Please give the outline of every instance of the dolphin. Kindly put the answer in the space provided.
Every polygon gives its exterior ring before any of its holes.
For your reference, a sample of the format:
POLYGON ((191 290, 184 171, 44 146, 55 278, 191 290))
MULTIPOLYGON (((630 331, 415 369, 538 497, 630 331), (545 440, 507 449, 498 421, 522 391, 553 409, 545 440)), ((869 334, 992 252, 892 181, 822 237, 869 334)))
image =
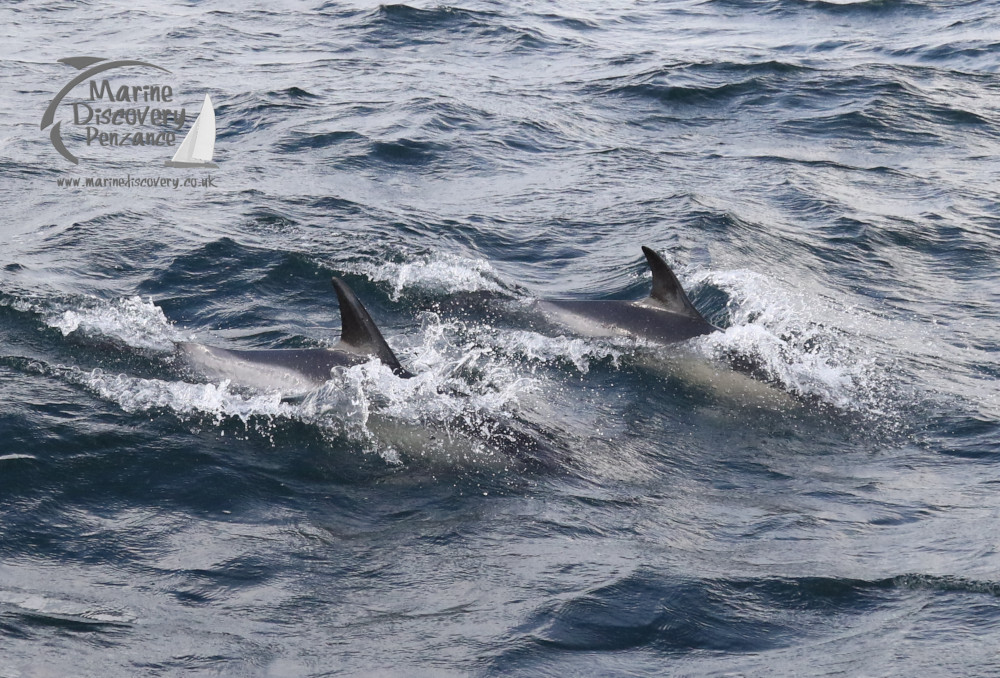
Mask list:
POLYGON ((722 330, 706 320, 692 304, 675 275, 663 259, 649 247, 643 246, 642 250, 645 255, 653 276, 651 295, 647 298, 639 301, 601 300, 539 300, 538 307, 547 318, 586 336, 628 336, 647 340, 659 344, 671 344, 722 330))
POLYGON ((241 350, 233 350, 189 342, 180 342, 177 347, 184 363, 196 372, 212 378, 228 379, 236 385, 263 390, 279 390, 285 393, 305 392, 322 385, 331 378, 331 369, 340 366, 348 367, 377 358, 398 376, 408 378, 413 376, 400 363, 362 303, 343 280, 333 277, 332 283, 338 298, 341 317, 341 339, 331 348, 241 350))
MULTIPOLYGON (((601 300, 539 300, 537 306, 547 320, 569 328, 579 334, 592 337, 624 336, 641 339, 657 345, 675 344, 693 338, 724 331, 705 319, 691 302, 675 275, 663 259, 649 247, 643 245, 642 249, 652 273, 652 288, 650 297, 637 301, 601 300)), ((728 369, 700 358, 691 351, 676 350, 669 352, 643 352, 638 355, 638 363, 658 373, 677 376, 718 396, 737 400, 743 404, 772 409, 790 409, 798 404, 789 394, 775 385, 749 356, 733 356, 728 369)))
MULTIPOLYGON (((377 358, 399 377, 408 379, 414 376, 402 366, 363 305, 344 281, 334 276, 332 283, 338 297, 341 316, 341 340, 331 348, 251 350, 232 350, 188 342, 178 342, 178 351, 187 367, 201 375, 216 379, 227 379, 235 385, 257 390, 281 392, 285 402, 302 402, 321 393, 320 388, 330 380, 333 368, 361 364, 377 358)), ((540 436, 502 422, 481 422, 477 425, 461 418, 454 421, 410 423, 372 411, 364 424, 379 440, 427 461, 496 469, 522 468, 527 469, 549 468, 551 463, 544 453, 546 449, 540 436), (488 449, 501 449, 505 455, 491 455, 488 449)))

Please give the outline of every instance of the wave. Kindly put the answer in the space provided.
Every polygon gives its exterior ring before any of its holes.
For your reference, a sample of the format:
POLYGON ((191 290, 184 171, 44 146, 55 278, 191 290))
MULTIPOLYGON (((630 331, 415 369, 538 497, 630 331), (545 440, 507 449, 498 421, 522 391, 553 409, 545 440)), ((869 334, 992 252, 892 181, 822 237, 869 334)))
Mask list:
POLYGON ((390 4, 379 6, 371 15, 374 19, 390 25, 421 29, 434 28, 443 28, 477 24, 494 19, 500 15, 490 12, 473 10, 443 5, 427 9, 420 8, 404 4, 390 4))
POLYGON ((425 9, 403 4, 382 5, 362 18, 357 24, 364 37, 364 43, 380 48, 411 47, 416 45, 452 43, 457 34, 480 40, 501 42, 506 48, 514 50, 544 46, 550 43, 538 30, 519 26, 509 17, 490 11, 469 9, 444 5, 425 9))
POLYGON ((838 627, 850 623, 850 617, 865 615, 893 606, 903 591, 926 590, 996 598, 1000 593, 1000 583, 945 576, 909 574, 874 580, 866 580, 817 576, 808 577, 741 579, 676 579, 643 568, 612 583, 552 604, 543 605, 518 631, 522 642, 510 654, 521 654, 531 645, 582 652, 603 652, 647 648, 669 653, 715 652, 750 653, 792 645, 806 636, 824 636, 831 633, 831 619, 841 618, 838 627))
POLYGON ((153 302, 152 298, 143 299, 137 295, 108 301, 96 298, 75 298, 34 299, 22 297, 1 296, 0 304, 21 313, 37 316, 45 326, 57 330, 65 337, 72 335, 101 338, 134 348, 156 352, 172 351, 175 342, 191 340, 192 335, 181 331, 165 317, 162 309, 153 302))
MULTIPOLYGON (((163 412, 223 428, 229 422, 240 422, 242 429, 271 439, 283 421, 297 421, 313 427, 329 440, 345 439, 381 456, 388 464, 417 459, 433 463, 499 469, 538 461, 540 439, 516 418, 520 398, 538 388, 538 379, 522 373, 510 360, 475 360, 486 352, 461 339, 460 323, 443 323, 428 315, 418 336, 402 343, 399 353, 417 376, 402 380, 377 361, 334 371, 324 385, 292 400, 280 391, 250 391, 224 382, 193 383, 185 373, 147 377, 107 373, 102 369, 48 368, 52 373, 84 387, 128 413, 163 412), (467 376, 475 363, 475 378, 467 376)), ((172 350, 174 340, 184 339, 151 303, 127 301, 99 306, 92 312, 48 317, 50 325, 70 333, 85 329, 94 336, 117 340, 137 349, 172 350)), ((161 363, 160 373, 175 371, 169 353, 161 363)))
POLYGON ((264 92, 251 92, 233 95, 219 102, 216 106, 216 114, 219 121, 217 140, 236 139, 250 134, 281 125, 291 112, 321 106, 324 100, 302 88, 293 86, 289 88, 264 92))
POLYGON ((368 158, 372 160, 395 165, 423 165, 431 163, 439 157, 443 149, 439 143, 402 138, 391 141, 380 141, 372 143, 368 158))
POLYGON ((138 619, 135 613, 125 608, 66 599, 8 589, 0 589, 0 610, 4 610, 6 633, 11 633, 10 624, 25 629, 53 628, 68 632, 105 632, 124 629, 132 626, 138 619))
POLYGON ((367 138, 355 131, 332 131, 320 133, 308 133, 300 132, 291 134, 292 138, 281 141, 276 146, 281 152, 293 153, 315 149, 320 149, 352 142, 366 142, 367 138))
POLYGON ((900 13, 911 15, 925 15, 933 11, 928 3, 914 0, 744 0, 706 0, 703 5, 770 13, 794 14, 817 13, 859 18, 900 13))
POLYGON ((646 83, 628 84, 610 88, 605 93, 610 95, 632 96, 655 101, 663 104, 700 106, 726 103, 761 90, 757 81, 749 80, 718 85, 692 86, 646 83))
POLYGON ((473 259, 445 252, 437 252, 431 254, 412 256, 401 262, 394 261, 368 262, 353 264, 346 267, 350 272, 365 275, 375 282, 388 282, 391 286, 391 298, 397 301, 406 290, 412 289, 439 294, 453 294, 461 292, 507 292, 506 287, 490 263, 484 259, 473 259))
POLYGON ((604 341, 576 337, 560 336, 553 337, 526 330, 497 330, 481 338, 496 350, 515 359, 546 364, 566 364, 571 365, 582 374, 588 373, 593 364, 606 362, 615 367, 619 367, 622 357, 635 350, 637 343, 630 340, 604 341))
MULTIPOLYGON (((910 15, 925 15, 933 11, 928 2, 921 2, 914 0, 845 0, 841 1, 823 0, 808 0, 803 3, 794 3, 829 14, 851 16, 861 16, 903 13, 910 15)), ((793 4, 785 2, 785 8, 793 9, 793 4)))
POLYGON ((58 311, 49 310, 44 313, 43 320, 48 326, 57 329, 65 336, 74 333, 113 339, 134 348, 158 351, 172 351, 176 342, 190 340, 193 336, 177 329, 165 316, 161 308, 150 298, 143 300, 138 295, 109 302, 98 301, 75 308, 58 311))
POLYGON ((778 286, 763 274, 743 270, 705 271, 693 275, 694 286, 708 285, 725 291, 726 303, 717 320, 727 327, 724 332, 708 335, 695 341, 695 346, 708 357, 733 362, 768 381, 779 383, 786 391, 850 412, 867 413, 874 417, 893 419, 896 402, 888 357, 868 354, 864 348, 868 343, 848 319, 822 300, 795 294, 778 286))

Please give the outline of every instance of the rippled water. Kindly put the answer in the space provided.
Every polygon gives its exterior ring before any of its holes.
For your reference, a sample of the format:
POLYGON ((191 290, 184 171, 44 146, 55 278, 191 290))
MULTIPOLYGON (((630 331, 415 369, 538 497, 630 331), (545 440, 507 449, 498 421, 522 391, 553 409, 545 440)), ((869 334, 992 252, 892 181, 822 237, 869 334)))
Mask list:
MULTIPOLYGON (((997 675, 1000 631, 1000 400, 998 396, 1000 25, 997 2, 730 0, 656 3, 247 4, 10 2, 2 7, 0 324, 0 676, 121 675, 997 675), (46 106, 76 71, 58 59, 84 55, 159 64, 191 116, 210 93, 218 124, 214 171, 163 169, 169 151, 96 148, 66 133, 80 165, 68 164, 38 125, 46 106), (376 363, 345 369, 301 400, 196 379, 173 361, 173 342, 191 339, 229 348, 330 346, 340 330, 330 276, 344 276, 367 306, 414 379, 401 380, 376 363), (651 282, 639 245, 663 251, 703 313, 726 331, 669 348, 551 333, 530 321, 532 299, 641 299, 651 282), (216 185, 186 189, 61 186, 74 177, 208 177, 216 185), (761 382, 719 383, 733 361, 752 364, 761 382)), ((112 76, 132 83, 141 70, 112 76)))

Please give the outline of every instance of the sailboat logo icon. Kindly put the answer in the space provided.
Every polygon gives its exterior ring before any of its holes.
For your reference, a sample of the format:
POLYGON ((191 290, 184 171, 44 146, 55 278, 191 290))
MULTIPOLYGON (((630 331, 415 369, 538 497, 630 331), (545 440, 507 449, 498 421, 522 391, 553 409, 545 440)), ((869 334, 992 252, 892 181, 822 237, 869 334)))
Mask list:
POLYGON ((171 160, 166 161, 166 166, 188 168, 213 168, 218 166, 212 162, 214 150, 216 131, 214 110, 210 97, 206 94, 202 107, 194 123, 171 160))

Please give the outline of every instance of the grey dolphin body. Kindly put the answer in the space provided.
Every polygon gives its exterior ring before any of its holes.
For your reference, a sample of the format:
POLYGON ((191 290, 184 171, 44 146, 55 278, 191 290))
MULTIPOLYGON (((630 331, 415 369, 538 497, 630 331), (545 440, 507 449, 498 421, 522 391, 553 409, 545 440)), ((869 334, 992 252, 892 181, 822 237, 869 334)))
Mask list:
MULTIPOLYGON (((341 340, 331 348, 308 349, 232 350, 192 343, 179 343, 178 349, 186 365, 200 375, 227 380, 234 384, 263 391, 280 391, 285 400, 294 402, 328 381, 334 368, 365 363, 376 357, 401 378, 414 376, 403 368, 365 308, 346 284, 338 278, 333 278, 333 285, 337 293, 342 321, 341 340)), ((491 421, 488 426, 474 426, 461 417, 444 425, 432 422, 410 423, 372 409, 365 422, 365 428, 395 450, 419 452, 421 459, 434 463, 454 464, 505 469, 514 467, 547 468, 551 465, 541 438, 517 427, 491 421), (507 453, 499 456, 477 452, 484 442, 507 453)))
POLYGON ((678 342, 720 330, 706 320, 693 306, 673 272, 661 257, 649 247, 642 247, 653 276, 652 291, 649 297, 640 301, 599 300, 595 301, 557 300, 538 301, 538 306, 548 318, 587 336, 631 336, 662 344, 678 342))
POLYGON ((305 391, 323 384, 330 378, 332 368, 340 366, 350 366, 366 362, 376 357, 401 377, 412 377, 401 365, 367 311, 350 288, 340 278, 333 278, 332 283, 338 297, 342 322, 341 341, 331 348, 251 350, 232 350, 186 342, 178 343, 178 349, 187 366, 206 376, 227 379, 238 385, 267 390, 305 391))

